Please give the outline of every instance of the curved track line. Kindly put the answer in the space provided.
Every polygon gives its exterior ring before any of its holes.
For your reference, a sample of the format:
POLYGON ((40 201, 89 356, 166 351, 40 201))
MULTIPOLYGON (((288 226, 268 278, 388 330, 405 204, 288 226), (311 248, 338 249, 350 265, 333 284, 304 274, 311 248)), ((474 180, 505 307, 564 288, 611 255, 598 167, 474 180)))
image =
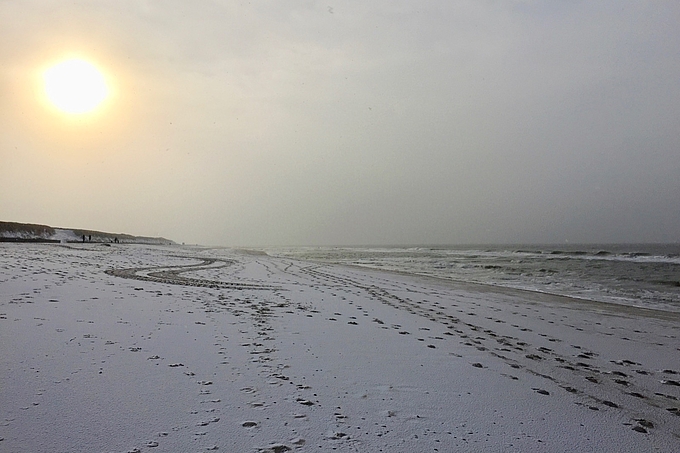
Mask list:
POLYGON ((234 282, 226 282, 204 279, 186 277, 181 275, 187 272, 192 272, 207 269, 214 269, 223 267, 235 263, 232 261, 216 259, 196 258, 191 257, 200 261, 202 263, 185 265, 144 267, 142 268, 110 269, 105 271, 106 274, 119 277, 143 281, 149 281, 159 283, 218 289, 261 290, 280 290, 281 288, 269 285, 254 284, 234 282), (216 263, 223 263, 219 265, 213 265, 216 263))

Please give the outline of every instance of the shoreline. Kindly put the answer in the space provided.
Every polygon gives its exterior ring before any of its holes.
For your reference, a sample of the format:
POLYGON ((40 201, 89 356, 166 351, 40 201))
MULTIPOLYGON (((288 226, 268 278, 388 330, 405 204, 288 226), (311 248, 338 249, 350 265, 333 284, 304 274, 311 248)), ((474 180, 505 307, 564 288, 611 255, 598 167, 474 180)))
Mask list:
POLYGON ((601 301, 573 296, 547 292, 533 289, 518 288, 489 283, 474 282, 412 272, 371 267, 362 265, 319 260, 282 257, 272 257, 279 259, 288 259, 303 262, 309 262, 322 265, 331 265, 344 266, 370 272, 385 273, 406 276, 411 276, 415 278, 442 284, 449 285, 454 288, 485 292, 513 295, 519 296, 528 295, 537 299, 542 302, 563 300, 564 306, 568 307, 575 304, 581 304, 585 306, 600 307, 605 311, 610 311, 614 314, 629 311, 634 313, 630 315, 639 315, 671 320, 680 322, 680 311, 666 310, 612 302, 601 301))
POLYGON ((453 248, 392 249, 342 248, 321 247, 308 249, 280 248, 266 249, 274 255, 313 260, 320 262, 336 262, 381 270, 403 272, 466 283, 477 283, 607 303, 680 313, 680 281, 676 278, 680 261, 680 248, 675 244, 656 245, 643 248, 620 245, 605 253, 599 246, 573 253, 555 252, 554 246, 540 246, 532 251, 521 250, 498 245, 482 250, 457 247, 453 248))

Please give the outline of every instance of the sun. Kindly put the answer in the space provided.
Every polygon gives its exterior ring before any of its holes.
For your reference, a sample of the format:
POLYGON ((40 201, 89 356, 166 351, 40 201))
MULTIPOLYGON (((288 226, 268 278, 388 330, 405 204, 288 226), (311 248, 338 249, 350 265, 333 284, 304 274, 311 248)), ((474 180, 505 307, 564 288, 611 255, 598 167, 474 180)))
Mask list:
POLYGON ((87 113, 93 110, 103 102, 110 94, 104 76, 93 64, 81 59, 69 59, 51 67, 43 73, 44 86, 47 97, 54 106, 63 112, 76 115, 87 113))

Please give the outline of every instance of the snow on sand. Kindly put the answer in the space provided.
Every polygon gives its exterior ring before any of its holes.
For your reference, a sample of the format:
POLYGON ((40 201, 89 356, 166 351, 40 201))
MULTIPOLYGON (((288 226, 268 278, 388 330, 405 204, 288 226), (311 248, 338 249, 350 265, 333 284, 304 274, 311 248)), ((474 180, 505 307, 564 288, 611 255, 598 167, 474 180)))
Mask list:
POLYGON ((527 452, 596 451, 680 451, 680 315, 592 303, 525 292, 456 285, 436 280, 289 260, 231 250, 123 245, 88 245, 0 244, 0 452, 183 452, 196 451, 259 452, 311 451, 384 452, 470 451, 527 452))

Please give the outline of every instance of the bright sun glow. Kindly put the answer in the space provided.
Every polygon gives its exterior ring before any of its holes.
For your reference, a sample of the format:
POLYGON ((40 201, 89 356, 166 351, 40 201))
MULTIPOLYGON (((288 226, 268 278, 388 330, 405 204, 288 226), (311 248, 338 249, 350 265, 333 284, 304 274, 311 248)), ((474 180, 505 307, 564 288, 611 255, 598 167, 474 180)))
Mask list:
POLYGON ((44 74, 45 91, 48 98, 59 110, 71 114, 82 114, 92 111, 107 98, 109 91, 104 78, 100 71, 89 62, 78 59, 71 59, 62 62, 48 69, 44 74))

